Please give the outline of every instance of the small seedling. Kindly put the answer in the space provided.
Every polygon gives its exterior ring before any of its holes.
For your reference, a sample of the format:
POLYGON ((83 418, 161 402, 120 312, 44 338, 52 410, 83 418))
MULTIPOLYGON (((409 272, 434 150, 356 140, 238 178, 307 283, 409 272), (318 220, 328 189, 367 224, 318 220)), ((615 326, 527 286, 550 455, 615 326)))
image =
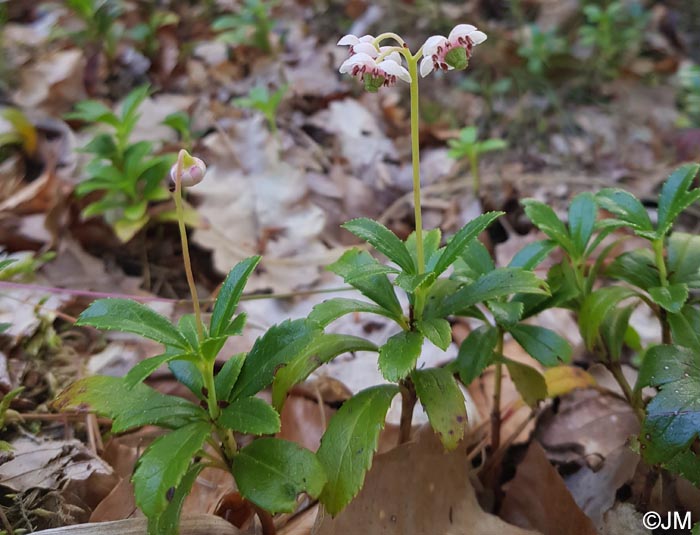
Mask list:
POLYGON ((124 10, 122 0, 66 0, 66 5, 82 22, 83 26, 81 30, 69 34, 73 41, 82 46, 88 46, 100 50, 104 50, 109 59, 116 57, 117 46, 124 31, 123 27, 118 20, 124 10))
POLYGON ((535 79, 540 79, 544 78, 547 70, 550 66, 553 57, 566 51, 567 44, 565 39, 557 35, 555 30, 543 31, 536 25, 530 25, 526 34, 526 37, 518 49, 518 55, 525 60, 528 73, 535 79))
POLYGON ((171 154, 153 156, 153 143, 146 141, 131 143, 129 139, 139 117, 138 108, 148 94, 148 86, 134 89, 124 100, 119 116, 99 101, 85 101, 78 104, 75 112, 69 114, 68 118, 106 126, 113 132, 99 133, 84 147, 84 151, 94 156, 86 168, 87 178, 76 187, 76 194, 82 197, 94 192, 102 193, 101 198, 89 204, 82 212, 83 217, 103 216, 122 242, 127 242, 148 223, 150 217, 148 211, 149 203, 168 199, 168 192, 162 183, 174 158, 171 154))
POLYGON ((127 36, 137 43, 143 54, 152 59, 157 56, 159 44, 158 37, 158 33, 159 29, 167 26, 178 24, 179 19, 178 15, 173 12, 154 9, 145 22, 139 24, 130 29, 126 32, 127 36))
POLYGON ((508 143, 504 140, 495 138, 482 141, 478 141, 477 131, 476 127, 465 127, 460 132, 458 139, 453 139, 448 141, 449 150, 448 155, 458 161, 467 158, 472 176, 472 191, 473 195, 478 196, 480 191, 480 184, 479 161, 481 155, 486 153, 505 149, 508 143))
POLYGON ((249 94, 245 97, 236 98, 232 102, 235 106, 259 111, 263 114, 267 121, 270 131, 273 135, 277 135, 278 130, 276 120, 277 110, 288 88, 288 85, 284 85, 277 90, 271 93, 266 87, 256 87, 250 90, 249 94))
POLYGON ((260 0, 245 0, 238 13, 221 16, 214 21, 212 29, 218 33, 218 39, 228 44, 237 45, 247 45, 257 48, 265 53, 271 53, 272 47, 271 34, 274 26, 274 22, 271 16, 271 11, 276 2, 260 0))

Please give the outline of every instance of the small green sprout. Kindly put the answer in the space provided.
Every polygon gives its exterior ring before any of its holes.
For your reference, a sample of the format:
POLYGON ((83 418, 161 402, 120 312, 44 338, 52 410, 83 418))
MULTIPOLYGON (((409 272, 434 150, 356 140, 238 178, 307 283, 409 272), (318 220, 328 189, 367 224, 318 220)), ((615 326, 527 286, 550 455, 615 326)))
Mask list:
POLYGON ((479 158, 481 154, 506 149, 507 143, 505 140, 494 138, 482 141, 478 141, 478 136, 476 127, 466 127, 461 130, 458 139, 453 139, 448 141, 449 150, 448 155, 456 160, 460 160, 464 158, 468 160, 472 177, 472 191, 475 196, 479 193, 480 187, 479 158))
POLYGON ((276 136, 278 131, 276 120, 277 110, 288 88, 288 85, 284 85, 277 90, 271 93, 266 87, 255 87, 249 92, 248 96, 234 99, 232 102, 235 106, 259 111, 263 114, 267 121, 271 133, 276 136))
POLYGON ((271 33, 275 22, 271 17, 271 10, 276 2, 257 0, 245 0, 238 13, 221 16, 215 20, 212 26, 213 30, 219 32, 218 39, 223 42, 234 45, 247 45, 257 48, 265 53, 270 53, 272 49, 271 33))

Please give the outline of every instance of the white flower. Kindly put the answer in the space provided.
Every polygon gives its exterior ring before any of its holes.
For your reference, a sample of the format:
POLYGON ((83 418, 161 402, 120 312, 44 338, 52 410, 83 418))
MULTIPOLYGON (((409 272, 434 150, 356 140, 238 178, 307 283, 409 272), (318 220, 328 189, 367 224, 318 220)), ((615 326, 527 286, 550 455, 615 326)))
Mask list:
POLYGON ((376 60, 377 55, 374 55, 363 52, 358 52, 350 56, 341 66, 340 73, 348 73, 364 82, 366 89, 371 92, 376 92, 381 86, 390 86, 395 84, 398 79, 411 83, 411 78, 409 72, 400 64, 401 58, 399 52, 392 52, 384 59, 378 63, 376 60))
POLYGON ((420 74, 424 77, 434 70, 439 69, 446 70, 459 69, 465 69, 472 54, 473 46, 478 45, 487 39, 486 34, 478 30, 475 26, 467 24, 459 24, 453 28, 448 37, 437 35, 428 38, 422 48, 423 58, 420 65, 420 74))
POLYGON ((181 176, 180 178, 182 187, 190 187, 199 184, 202 180, 206 172, 206 164, 199 158, 192 156, 183 149, 178 156, 178 161, 171 167, 170 174, 170 180, 172 186, 176 185, 178 169, 181 159, 181 176))
POLYGON ((366 52, 366 50, 356 50, 356 47, 361 44, 366 44, 373 47, 372 43, 374 40, 374 36, 370 35, 365 35, 360 37, 350 34, 343 36, 338 42, 337 45, 340 46, 349 46, 351 55, 357 52, 364 51, 366 52))

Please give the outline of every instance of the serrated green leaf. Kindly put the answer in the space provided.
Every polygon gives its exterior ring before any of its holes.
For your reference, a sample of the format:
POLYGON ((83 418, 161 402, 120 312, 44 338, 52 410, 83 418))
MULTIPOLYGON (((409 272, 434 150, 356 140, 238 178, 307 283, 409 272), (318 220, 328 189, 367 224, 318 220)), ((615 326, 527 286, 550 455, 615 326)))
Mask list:
POLYGON ((568 216, 569 233, 574 247, 574 251, 578 258, 582 257, 585 251, 593 232, 597 216, 597 207, 594 196, 589 192, 586 192, 576 195, 569 205, 568 216))
POLYGON ((411 294, 415 293, 418 289, 427 287, 434 281, 436 277, 435 273, 425 273, 413 275, 409 275, 405 273, 401 273, 396 278, 394 282, 397 286, 401 287, 406 293, 411 294))
POLYGON ((429 340, 436 346, 444 351, 446 351, 452 341, 452 330, 449 322, 442 318, 429 318, 419 321, 417 325, 418 330, 429 340))
POLYGON ((666 463, 689 448, 692 443, 697 439, 700 432, 700 362, 697 354, 687 348, 665 345, 651 347, 645 354, 638 378, 638 387, 647 385, 658 388, 660 392, 648 403, 640 439, 642 456, 650 464, 666 463))
POLYGON ((537 278, 533 272, 523 270, 519 268, 498 268, 478 278, 473 284, 469 284, 445 299, 439 309, 440 315, 445 316, 456 313, 478 303, 517 293, 548 294, 545 282, 537 278))
POLYGON ((323 333, 317 337, 300 353, 286 365, 278 370, 273 381, 272 390, 272 401, 275 408, 280 412, 291 387, 306 379, 316 369, 323 364, 342 354, 359 351, 378 351, 377 346, 371 342, 362 338, 348 335, 323 333))
POLYGON ((138 460, 132 479, 137 505, 148 518, 159 516, 168 506, 168 493, 171 488, 177 488, 192 463, 192 459, 202 447, 204 442, 211 432, 211 427, 209 423, 200 421, 189 424, 156 439, 138 460))
POLYGON ((199 463, 191 466, 181 480, 167 506, 163 513, 157 517, 148 518, 148 531, 149 535, 172 535, 178 532, 180 521, 180 514, 185 501, 190 492, 195 481, 200 473, 204 469, 204 465, 199 463))
POLYGON ((627 191, 617 188, 604 188, 596 194, 596 200, 600 207, 615 215, 624 222, 640 236, 649 239, 653 239, 655 235, 654 229, 646 209, 636 197, 627 191))
POLYGON ((666 286, 659 286, 648 289, 648 292, 654 302, 666 310, 672 313, 678 313, 685 304, 688 298, 688 288, 686 284, 679 283, 666 286))
POLYGON ((669 281, 673 283, 685 283, 691 288, 700 288, 700 235, 696 235, 678 232, 674 232, 669 236, 667 245, 668 253, 667 265, 669 274, 669 281))
POLYGON ((194 421, 207 419, 207 413, 198 406, 180 397, 162 394, 143 384, 138 384, 132 388, 127 388, 122 378, 103 376, 90 376, 74 383, 60 394, 52 405, 59 411, 75 408, 82 408, 86 405, 99 414, 113 419, 112 432, 119 433, 146 425, 156 425, 168 428, 179 428, 194 421))
POLYGON ((143 101, 145 100, 149 93, 149 85, 144 85, 139 87, 138 87, 129 92, 122 102, 121 107, 121 118, 124 122, 135 116, 138 108, 143 101))
POLYGON ((499 217, 505 213, 502 212, 489 212, 476 217, 464 226, 450 239, 443 252, 433 271, 438 276, 446 270, 462 254, 469 243, 477 238, 479 234, 487 228, 494 221, 499 217))
POLYGON ((458 373, 462 382, 467 386, 483 372, 494 361, 494 353, 498 340, 498 330, 488 325, 484 325, 472 331, 462 343, 456 360, 454 366, 458 373))
POLYGON ((272 327, 264 334, 256 340, 244 363, 240 374, 231 394, 232 398, 253 396, 272 383, 276 370, 281 366, 289 363, 298 355, 306 350, 316 337, 323 333, 316 323, 303 319, 293 321, 289 320, 272 327))
POLYGON ((633 290, 620 286, 602 288, 593 292, 587 296, 581 308, 579 319, 579 328, 587 348, 592 350, 599 336, 600 327, 607 317, 610 311, 622 301, 635 295, 633 290))
POLYGON ((493 300, 494 301, 487 301, 486 304, 488 308, 492 313, 497 324, 506 328, 507 329, 517 324, 521 319, 524 309, 524 305, 522 302, 516 301, 505 302, 493 300))
POLYGON ((379 435, 385 424, 386 414, 393 398, 398 392, 398 387, 391 385, 383 385, 370 388, 360 392, 345 402, 331 419, 321 441, 317 456, 329 479, 318 499, 330 514, 337 515, 361 489, 367 471, 371 466, 374 453, 377 450, 379 435))
POLYGON ((661 238, 666 235, 671 228, 675 220, 681 212, 700 198, 700 189, 690 189, 694 179, 700 169, 700 165, 696 164, 688 164, 682 166, 675 170, 663 184, 659 199, 658 212, 657 237, 661 238))
POLYGON ((217 400, 229 400, 231 392, 238 378, 246 357, 246 353, 239 353, 229 358, 221 368, 215 377, 215 385, 217 400))
POLYGON ((304 491, 314 499, 320 495, 326 482, 326 476, 322 465, 312 452, 292 442, 273 438, 261 438, 240 450, 233 463, 232 472, 241 493, 245 498, 270 513, 283 512, 293 512, 297 505, 296 496, 304 491))
POLYGON ((566 227, 551 207, 541 202, 534 199, 526 199, 522 201, 527 216, 537 228, 557 243, 566 251, 571 255, 574 251, 574 246, 572 240, 566 227))
MULTIPOLYGON (((440 249, 440 245, 442 237, 441 229, 424 230, 422 235, 423 239, 423 244, 425 267, 425 272, 432 272, 445 248, 440 249)), ((414 230, 407 238, 405 243, 408 250, 417 266, 416 233, 414 230)))
POLYGON ((131 300, 125 299, 108 298, 94 301, 79 317, 75 325, 87 325, 101 329, 134 333, 161 343, 190 351, 189 345, 184 337, 167 319, 146 306, 131 300))
POLYGON ((648 249, 639 249, 624 253, 616 258, 605 270, 605 275, 611 278, 625 281, 642 289, 646 289, 659 285, 660 281, 658 271, 652 251, 648 249))
POLYGON ((274 434, 279 432, 281 424, 279 415, 273 407, 260 398, 254 397, 243 397, 235 400, 227 407, 222 410, 217 422, 222 427, 245 434, 260 435, 274 434))
POLYGON ((418 398, 428 414, 429 422, 439 437, 446 449, 451 450, 457 447, 464 435, 464 431, 467 420, 467 416, 464 397, 451 372, 444 368, 432 368, 424 370, 415 370, 411 375, 418 398))
POLYGON ((394 291, 394 287, 385 274, 354 280, 350 283, 348 277, 352 278, 353 273, 358 273, 368 266, 378 262, 366 252, 355 249, 350 249, 343 254, 338 261, 328 266, 329 270, 337 274, 368 298, 391 313, 394 317, 399 318, 404 314, 394 291))
POLYGON ((693 349, 700 353, 700 309, 694 306, 686 305, 679 313, 675 314, 671 313, 666 316, 671 330, 672 338, 675 344, 693 349))
POLYGON ((379 368, 384 378, 388 381, 395 382, 405 377, 413 370, 420 355, 423 343, 423 334, 413 331, 402 331, 389 338, 385 344, 380 347, 378 360, 379 368))
POLYGON ((378 305, 354 299, 344 298, 333 298, 314 306, 311 312, 308 316, 309 320, 314 321, 324 328, 337 319, 345 315, 360 312, 371 313, 395 319, 392 313, 378 305))
POLYGON ((568 341, 550 329, 534 325, 520 324, 511 328, 510 332, 514 338, 525 350, 531 356, 536 360, 545 366, 549 367, 567 363, 571 360, 572 353, 572 349, 568 341))
POLYGON ((539 402, 547 398, 547 387, 545 379, 537 370, 532 367, 513 360, 502 357, 511 378, 521 396, 527 405, 533 408, 537 406, 539 402))
POLYGON ((198 399, 202 400, 204 399, 203 392, 202 394, 204 384, 202 375, 196 364, 191 361, 183 360, 174 360, 168 363, 168 367, 173 374, 177 381, 186 386, 198 399))
POLYGON ((508 267, 519 268, 530 270, 535 269, 550 253, 557 245, 555 241, 551 240, 540 240, 528 244, 515 254, 515 255, 508 265, 508 267))
POLYGON ((416 274, 416 267, 412 258, 405 244, 392 232, 388 228, 373 220, 366 218, 359 218, 344 223, 342 227, 354 234, 371 245, 378 251, 401 267, 403 271, 409 274, 416 274))
POLYGON ((223 335, 226 328, 230 323, 238 303, 246 284, 248 278, 260 261, 261 256, 255 256, 246 259, 237 264, 229 273, 220 290, 215 303, 210 322, 210 333, 212 337, 223 335))
POLYGON ((620 360, 623 346, 629 339, 630 331, 629 319, 636 307, 634 304, 629 306, 613 308, 607 315, 600 328, 600 333, 610 358, 614 361, 620 360))
POLYGON ((474 240, 468 243, 461 256, 455 263, 454 269, 457 280, 465 280, 471 282, 481 276, 494 270, 496 267, 492 257, 487 248, 479 240, 474 240))
MULTIPOLYGON (((124 378, 126 388, 132 388, 136 385, 142 382, 162 365, 173 360, 178 359, 185 360, 188 355, 178 352, 166 352, 166 353, 146 359, 140 362, 131 369, 124 378)), ((189 357, 194 359, 194 356, 189 357)))

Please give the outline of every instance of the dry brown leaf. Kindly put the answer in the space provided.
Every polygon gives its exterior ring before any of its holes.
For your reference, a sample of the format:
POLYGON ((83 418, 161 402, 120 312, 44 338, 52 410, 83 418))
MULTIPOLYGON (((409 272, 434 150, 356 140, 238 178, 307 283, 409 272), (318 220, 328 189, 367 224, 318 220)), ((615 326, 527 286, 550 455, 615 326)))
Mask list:
POLYGON ((593 523, 576 504, 560 475, 550 463, 543 449, 537 441, 532 441, 525 457, 518 467, 515 478, 505 486, 505 496, 500 512, 500 516, 510 522, 525 528, 537 530, 545 535, 559 535, 563 533, 570 535, 596 535, 597 532, 593 523))
POLYGON ((499 518, 484 511, 480 507, 469 479, 471 467, 465 454, 465 446, 460 447, 454 452, 446 453, 430 429, 425 429, 416 441, 405 444, 387 453, 377 456, 359 494, 347 508, 334 519, 327 515, 320 516, 313 533, 319 535, 371 534, 376 535, 529 535, 535 533, 508 524, 499 518))

